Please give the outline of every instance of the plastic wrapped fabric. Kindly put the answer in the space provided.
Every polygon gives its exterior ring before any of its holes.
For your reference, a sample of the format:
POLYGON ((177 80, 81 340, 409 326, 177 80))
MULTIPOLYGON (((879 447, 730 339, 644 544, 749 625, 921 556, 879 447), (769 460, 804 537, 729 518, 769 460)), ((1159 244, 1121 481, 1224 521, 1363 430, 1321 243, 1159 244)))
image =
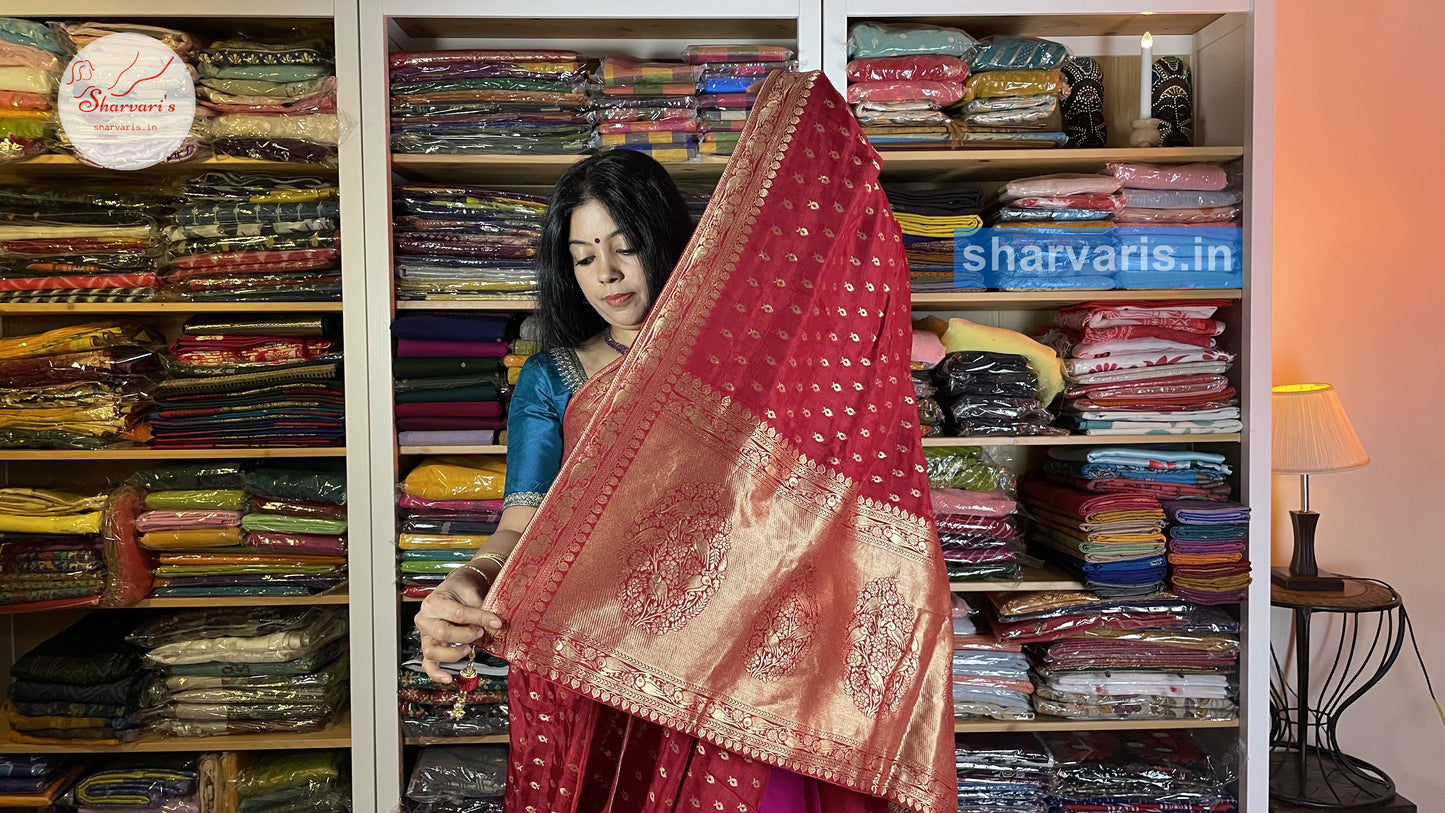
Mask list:
POLYGON ((1047 95, 1059 95, 1064 87, 1058 70, 1002 70, 985 73, 973 74, 965 83, 975 98, 984 99, 988 98, 1047 95))
POLYGON ((980 41, 976 50, 967 60, 970 71, 974 73, 1007 70, 1050 70, 1060 67, 1071 55, 1069 49, 1061 43, 1030 37, 1008 36, 989 36, 980 41))
POLYGON ((330 470, 295 468, 268 467, 254 471, 251 479, 253 487, 259 494, 283 499, 311 501, 340 505, 346 505, 346 484, 344 471, 339 469, 330 470))
POLYGON ((1228 174, 1222 165, 1202 163, 1183 165, 1161 165, 1133 162, 1111 162, 1106 165, 1106 172, 1120 181, 1125 188, 1133 189, 1217 192, 1225 189, 1229 185, 1228 174))
POLYGON ((984 428, 991 424, 1013 426, 1034 423, 1046 425, 1054 418, 1034 397, 1000 397, 965 395, 954 398, 946 408, 952 422, 961 429, 967 427, 984 428))
POLYGON ((1170 209, 1158 208, 1124 208, 1115 215, 1115 222, 1124 225, 1148 224, 1191 225, 1210 223, 1234 223, 1242 213, 1242 207, 1235 205, 1216 207, 1170 209))
POLYGON ((915 80, 911 81, 876 81, 850 84, 847 89, 847 101, 851 104, 866 102, 879 102, 917 100, 926 100, 937 107, 944 107, 964 99, 964 89, 961 83, 954 81, 937 81, 915 80))
POLYGON ((137 807, 156 807, 188 794, 193 790, 197 779, 194 763, 190 761, 180 762, 163 758, 152 758, 134 766, 109 770, 103 769, 90 773, 81 780, 71 792, 79 804, 112 807, 128 806, 137 807), (181 769, 160 766, 175 764, 181 769))
POLYGON ((505 460, 499 457, 476 455, 427 458, 407 475, 402 487, 407 494, 427 500, 491 500, 501 498, 505 477, 505 460))
MULTIPOLYGON (((991 492, 1001 487, 1012 487, 1012 479, 1005 468, 993 459, 995 451, 986 451, 980 447, 957 446, 953 447, 924 447, 925 463, 928 469, 929 483, 932 488, 957 489, 976 492, 991 492)), ((935 503, 935 511, 942 511, 941 507, 935 503)))
POLYGON ((1099 811, 1124 810, 1140 804, 1232 813, 1237 802, 1227 789, 1234 777, 1225 760, 1208 756, 1188 731, 1155 730, 1144 732, 1122 732, 1088 731, 1047 733, 1040 737, 1056 758, 1057 776, 1051 792, 1055 804, 1072 807, 1082 804, 1099 811))
POLYGON ((946 561, 945 566, 946 573, 950 581, 973 581, 995 579, 1016 581, 1022 577, 1022 571, 1020 565, 1016 562, 997 562, 975 563, 952 561, 946 561))
POLYGON ((946 355, 933 372, 933 379, 942 396, 939 400, 946 404, 951 398, 966 395, 1037 399, 1033 397, 1037 391, 1038 379, 1025 357, 1021 356, 983 351, 958 351, 946 355))
POLYGON ((263 138, 235 136, 214 139, 211 143, 212 150, 220 155, 264 161, 326 165, 335 165, 337 152, 334 145, 297 139, 279 138, 263 138))
POLYGON ((176 490, 152 491, 145 496, 144 503, 148 510, 223 510, 236 511, 243 508, 246 496, 244 491, 237 489, 208 489, 206 490, 176 490))
POLYGON ((403 703, 399 707, 403 729, 407 734, 417 737, 458 737, 503 734, 508 730, 508 707, 504 704, 466 706, 464 715, 459 721, 450 717, 450 707, 438 707, 415 704, 403 703))
POLYGON ((941 54, 961 58, 969 57, 977 46, 977 41, 962 30, 929 25, 870 23, 855 24, 850 30, 848 41, 848 59, 906 56, 921 54, 941 54))
POLYGON ((240 770, 235 779, 236 793, 242 801, 242 809, 248 809, 246 801, 290 791, 302 791, 309 795, 318 795, 341 778, 344 753, 336 751, 308 751, 266 752, 240 770))
POLYGON ((303 713, 297 710, 289 710, 286 716, 278 719, 261 721, 243 720, 187 720, 164 717, 148 722, 147 730, 160 736, 192 738, 247 734, 278 734, 318 732, 331 728, 339 721, 340 713, 336 711, 313 710, 303 713))
POLYGON ((920 81, 961 82, 969 76, 967 64, 957 57, 935 54, 916 54, 907 56, 856 59, 849 62, 847 66, 848 81, 853 82, 920 81))
POLYGON ((257 637, 327 626, 344 619, 344 608, 313 606, 296 613, 295 608, 263 607, 237 608, 221 608, 170 613, 150 619, 134 629, 126 638, 134 644, 149 649, 192 641, 228 637, 257 637))
POLYGON ((507 747, 500 745, 476 746, 430 746, 421 750, 414 765, 406 793, 408 799, 418 802, 444 804, 461 804, 470 799, 500 796, 504 790, 507 771, 507 747))

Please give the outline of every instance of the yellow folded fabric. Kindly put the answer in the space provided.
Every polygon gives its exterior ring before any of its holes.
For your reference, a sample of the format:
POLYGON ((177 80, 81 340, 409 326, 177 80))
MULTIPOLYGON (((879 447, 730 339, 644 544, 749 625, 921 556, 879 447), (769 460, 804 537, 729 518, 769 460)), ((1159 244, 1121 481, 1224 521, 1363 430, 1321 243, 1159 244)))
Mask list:
POLYGON ((136 331, 127 327, 110 323, 87 323, 59 328, 43 333, 0 339, 0 359, 16 359, 75 352, 104 348, 134 342, 138 337, 136 331))
POLYGON ((954 237, 956 230, 974 231, 983 226, 983 218, 978 215, 948 216, 926 216, 903 212, 895 212, 895 217, 904 233, 909 235, 939 237, 954 237))
POLYGON ((490 536, 485 535, 450 535, 403 533, 398 536, 398 547, 402 549, 477 549, 483 546, 490 536))
POLYGON ((0 512, 0 532, 18 533, 63 534, 94 534, 100 531, 103 512, 93 511, 84 513, 59 516, 37 517, 0 512))
POLYGON ((18 488, 0 488, 0 512, 32 516, 56 516, 102 510, 108 499, 107 495, 81 495, 68 492, 44 489, 18 488))
POLYGON ((91 728, 102 728, 106 726, 107 720, 103 718, 48 716, 27 716, 20 713, 11 702, 7 701, 0 708, 11 731, 24 731, 52 729, 57 730, 91 728))
POLYGON ((403 489, 412 496, 432 500, 485 500, 502 498, 505 483, 506 465, 504 456, 469 455, 426 458, 408 475, 403 484, 403 489))
POLYGON ((189 550, 200 548, 234 547, 242 544, 242 530, 237 527, 209 527, 205 528, 147 532, 140 537, 141 546, 151 550, 163 551, 176 550, 189 550))
POLYGON ((947 352, 970 351, 984 351, 1025 356, 1039 379, 1037 391, 1039 401, 1047 407, 1064 389, 1063 364, 1056 351, 1016 331, 983 325, 959 318, 953 318, 946 322, 936 317, 928 317, 914 323, 915 329, 926 330, 939 336, 947 352))

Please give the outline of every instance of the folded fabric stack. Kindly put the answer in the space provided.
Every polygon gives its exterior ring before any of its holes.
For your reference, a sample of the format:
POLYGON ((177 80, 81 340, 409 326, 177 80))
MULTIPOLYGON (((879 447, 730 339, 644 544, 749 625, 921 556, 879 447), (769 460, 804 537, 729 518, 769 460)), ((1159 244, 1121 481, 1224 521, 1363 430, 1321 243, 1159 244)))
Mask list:
POLYGON ((146 667, 157 671, 146 692, 147 707, 133 716, 137 724, 162 735, 192 737, 229 734, 292 733, 322 730, 335 724, 345 708, 348 690, 347 607, 330 605, 303 608, 289 607, 230 608, 172 613, 145 621, 128 639, 145 649, 146 667))
POLYGON ((977 186, 957 185, 932 189, 906 188, 896 185, 885 185, 886 195, 901 229, 907 255, 912 291, 918 293, 960 290, 981 290, 987 286, 982 274, 955 265, 955 236, 972 233, 982 226, 983 194, 977 186))
POLYGON ((1011 180, 1001 187, 987 223, 995 229, 996 245, 985 246, 990 266, 986 278, 990 287, 1003 290, 1114 289, 1115 241, 1109 228, 1114 214, 1123 204, 1118 180, 1103 175, 1059 174, 1011 180))
POLYGON ((1155 730, 1123 732, 1083 731, 1040 735, 1057 762, 1057 774, 1049 793, 1050 809, 1059 813, 1110 810, 1145 810, 1175 813, 1236 813, 1237 801, 1229 788, 1235 777, 1228 766, 1208 756, 1187 731, 1155 730))
POLYGON ((505 425, 499 371, 510 348, 505 340, 509 325, 506 316, 481 314, 445 315, 414 313, 401 316, 393 322, 391 332, 396 342, 396 358, 394 362, 395 411, 399 445, 412 446, 440 445, 445 446, 491 445, 505 425))
POLYGON ((703 74, 701 65, 672 62, 647 62, 627 55, 609 54, 602 58, 599 72, 601 83, 593 97, 600 146, 604 149, 615 148, 641 151, 661 162, 686 161, 696 157, 699 123, 696 114, 696 93, 703 74))
POLYGON ((338 187, 335 179, 269 176, 226 172, 210 172, 186 179, 184 187, 185 200, 165 229, 170 254, 165 280, 167 297, 198 301, 340 301, 342 291, 341 280, 338 187))
MULTIPOLYGON (((510 343, 509 352, 503 359, 503 368, 508 386, 515 385, 527 358, 541 352, 542 348, 537 320, 529 315, 522 320, 517 332, 517 338, 510 343)), ((497 443, 505 443, 505 430, 498 435, 497 443)))
POLYGON ((682 54, 685 63, 701 67, 701 76, 698 86, 698 114, 701 135, 698 140, 698 151, 704 155, 732 155, 763 82, 774 70, 793 71, 798 67, 791 50, 781 46, 736 44, 732 45, 690 45, 682 54))
POLYGON ((450 813, 461 809, 469 813, 503 813, 502 797, 507 773, 507 747, 503 745, 481 745, 477 746, 428 746, 420 750, 406 789, 407 813, 450 813))
POLYGON ((462 715, 458 719, 452 716, 458 696, 455 678, 466 664, 466 660, 440 666, 454 677, 452 684, 440 685, 430 680, 422 668, 420 634, 409 622, 401 644, 403 663, 399 675, 399 710, 404 733, 411 737, 437 738, 478 736, 505 733, 508 727, 508 707, 506 703, 506 679, 508 663, 483 652, 476 653, 474 668, 480 677, 477 688, 465 693, 462 715))
POLYGON ((405 300, 442 300, 508 298, 535 294, 537 282, 533 262, 548 201, 541 196, 467 186, 401 185, 394 190, 393 240, 397 298, 405 300))
POLYGON ((470 560, 495 530, 500 517, 506 468, 505 457, 477 455, 426 458, 408 474, 401 486, 398 504, 402 511, 398 546, 401 551, 399 568, 406 596, 417 598, 426 596, 453 570, 470 560))
POLYGON ((1017 504, 1004 489, 1008 484, 1008 474, 984 460, 982 450, 975 447, 932 447, 925 450, 935 523, 942 546, 946 569, 951 581, 997 578, 1018 579, 1021 574, 1019 563, 1020 529, 1016 518, 1017 504))
POLYGON ((113 811, 117 813, 152 813, 159 810, 168 813, 197 813, 201 809, 198 797, 199 774, 196 759, 192 756, 148 755, 109 758, 86 773, 63 800, 77 811, 113 811))
POLYGON ((1055 759, 1034 735, 1021 733, 958 734, 955 739, 956 768, 958 773, 959 813, 1044 813, 1048 810, 1047 791, 1053 779, 1055 759))
POLYGON ((1035 716, 1029 698, 1034 689, 1029 679, 1029 665, 1020 645, 999 641, 983 620, 969 617, 974 611, 959 595, 953 596, 953 617, 954 650, 952 665, 952 691, 955 719, 988 717, 1003 720, 1030 720, 1035 716))
POLYGON ((1060 424, 1087 434, 1212 434, 1241 432, 1239 400, 1226 375, 1235 356, 1217 346, 1225 324, 1213 317, 1225 301, 1166 303, 1086 303, 1061 309, 1052 328, 1042 339, 1063 357, 1069 384, 1060 424))
POLYGON ((1123 183, 1127 204, 1114 218, 1118 239, 1149 247, 1149 251, 1121 261, 1120 270, 1115 275, 1119 288, 1140 289, 1207 288, 1238 288, 1243 286, 1243 245, 1241 195, 1225 167, 1217 164, 1196 164, 1175 166, 1125 162, 1107 163, 1105 171, 1123 183), (1170 262, 1159 261, 1166 248, 1170 262))
POLYGON ((1237 502, 1208 502, 1192 499, 1163 501, 1162 505, 1170 522, 1167 528, 1171 587, 1181 597, 1200 604, 1226 604, 1244 602, 1251 579, 1248 553, 1249 507, 1237 502))
POLYGON ((1039 380, 1027 357, 1021 355, 970 350, 948 353, 933 371, 935 396, 946 418, 946 433, 960 436, 1029 436, 1063 434, 1062 430, 1050 426, 1053 416, 1038 398, 1039 380))
POLYGON ((48 809, 60 796, 84 772, 84 764, 67 755, 0 755, 0 808, 48 809))
POLYGON ((955 145, 956 123, 941 110, 972 98, 964 83, 970 73, 965 59, 975 51, 977 41, 961 30, 926 25, 862 23, 852 27, 848 42, 848 87, 845 95, 870 142, 877 148, 948 149, 955 145))
POLYGON ((1233 472, 1221 455, 1189 450, 1131 446, 1126 447, 1051 448, 1042 470, 1046 477, 1056 484, 1081 491, 1138 494, 1162 500, 1227 500, 1232 491, 1226 479, 1233 472))
POLYGON ((155 354, 141 345, 151 346, 157 338, 141 326, 115 323, 84 323, 54 329, 46 332, 0 339, 0 421, 0 446, 11 448, 95 449, 130 444, 146 438, 142 422, 145 376, 156 368, 155 354))
POLYGON ((170 348, 166 363, 173 376, 156 387, 150 424, 155 448, 224 448, 269 446, 338 446, 344 440, 344 399, 339 342, 332 337, 338 325, 324 317, 239 319, 192 317, 170 348))
POLYGON ((82 191, 70 186, 15 184, 0 192, 0 280, 0 303, 130 302, 152 299, 161 283, 157 270, 163 246, 154 218, 171 209, 173 198, 89 185, 82 191))
POLYGON ((344 777, 347 772, 342 769, 349 761, 346 752, 321 750, 298 750, 256 753, 253 760, 239 770, 234 781, 237 800, 236 813, 260 813, 264 811, 307 811, 311 813, 347 813, 350 809, 350 784, 344 777))
POLYGON ((1164 525, 1166 519, 1157 499, 1144 493, 1097 493, 1058 485, 1041 478, 1024 478, 1019 484, 1020 495, 1033 522, 1028 536, 1031 553, 1056 564, 1080 578, 1089 589, 1104 597, 1121 598, 1153 595, 1162 589, 1166 573, 1164 525))
POLYGON ((334 165, 341 131, 336 109, 335 65, 321 42, 266 43, 243 39, 217 41, 197 54, 199 81, 196 94, 201 102, 220 114, 208 122, 212 150, 219 155, 268 161, 334 165))
POLYGON ((101 534, 102 516, 108 497, 104 494, 88 496, 59 491, 24 488, 2 488, 0 492, 0 613, 24 612, 93 605, 99 603, 106 581, 106 565, 101 534))
MULTIPOLYGON (((938 348, 916 334, 919 330, 935 335, 945 354, 933 371, 936 380, 946 372, 942 359, 953 353, 990 354, 1001 357, 997 369, 1012 386, 1025 377, 1018 372, 1027 368, 1036 378, 1037 385, 1032 394, 1033 401, 1023 398, 962 395, 964 411, 964 415, 977 410, 984 418, 966 418, 984 434, 1066 435, 1066 430, 1048 427, 1033 420, 1001 421, 995 415, 1026 415, 1041 418, 1064 388, 1062 364, 1055 350, 1013 330, 980 324, 956 317, 946 321, 931 316, 915 321, 914 356, 924 356, 924 366, 936 356, 938 348), (1023 366, 1008 356, 1019 356, 1027 361, 1023 366), (989 400, 1000 402, 992 407, 989 400)), ((993 380, 978 382, 969 365, 988 362, 987 356, 961 356, 952 364, 961 365, 954 376, 963 389, 994 386, 993 380)), ((934 395, 942 406, 949 397, 944 384, 938 382, 934 395)), ((991 371, 985 367, 977 369, 987 379, 991 371)), ((965 418, 948 418, 955 425, 965 418)))
POLYGON ((983 39, 967 58, 970 75, 967 84, 971 100, 962 102, 949 111, 961 125, 961 146, 969 148, 988 147, 1060 147, 1067 144, 1059 100, 1068 91, 1059 70, 1070 57, 1068 49, 1060 43, 1030 37, 1010 36, 992 36, 983 39))
POLYGON ((1143 599, 1107 600, 1082 590, 1038 593, 990 594, 991 624, 1001 642, 1023 645, 1034 668, 1034 707, 1039 713, 1072 719, 1232 719, 1238 712, 1233 700, 1238 649, 1239 623, 1218 609, 1197 606, 1167 594, 1143 599))
MULTIPOLYGON (((107 36, 119 33, 139 34, 158 40, 169 48, 182 62, 194 81, 197 76, 197 42, 193 36, 183 31, 152 25, 94 20, 68 22, 50 22, 52 29, 62 32, 75 52, 107 36)), ((209 125, 214 112, 203 106, 200 85, 196 85, 197 101, 196 113, 189 134, 161 163, 172 164, 209 158, 209 125)), ((127 144, 129 133, 121 133, 103 149, 106 160, 113 166, 117 160, 140 158, 143 148, 136 149, 127 144)), ((121 54, 128 46, 123 42, 112 42, 87 54, 87 58, 94 63, 117 59, 129 59, 134 56, 134 50, 121 54)), ((62 126, 56 131, 57 140, 64 151, 73 152, 77 163, 102 167, 74 149, 73 143, 62 126)))
POLYGON ((135 625, 135 618, 127 612, 96 612, 47 640, 19 658, 9 670, 12 680, 4 710, 10 742, 40 745, 113 745, 136 734, 129 716, 140 707, 144 676, 139 667, 138 652, 125 638, 135 625))
POLYGON ((583 152, 595 145, 584 86, 588 75, 578 54, 570 50, 463 50, 390 53, 391 151, 412 154, 570 154, 583 152))
POLYGON ((60 77, 70 57, 67 47, 45 23, 25 19, 0 17, 0 162, 21 160, 46 152, 54 132, 55 111, 53 104, 60 77))
POLYGON ((160 555, 154 572, 156 596, 254 596, 309 595, 332 589, 345 580, 347 547, 344 475, 338 471, 265 468, 251 474, 235 488, 152 491, 144 496, 145 511, 134 520, 141 546, 160 555))

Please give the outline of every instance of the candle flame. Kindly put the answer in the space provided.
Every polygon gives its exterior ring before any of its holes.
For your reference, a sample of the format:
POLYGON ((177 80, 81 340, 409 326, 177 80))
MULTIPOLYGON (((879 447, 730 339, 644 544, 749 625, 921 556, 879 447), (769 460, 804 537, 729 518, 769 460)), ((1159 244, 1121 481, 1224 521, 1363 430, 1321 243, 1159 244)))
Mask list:
POLYGON ((1150 48, 1153 44, 1153 38, 1151 32, 1145 32, 1141 38, 1141 47, 1150 48))

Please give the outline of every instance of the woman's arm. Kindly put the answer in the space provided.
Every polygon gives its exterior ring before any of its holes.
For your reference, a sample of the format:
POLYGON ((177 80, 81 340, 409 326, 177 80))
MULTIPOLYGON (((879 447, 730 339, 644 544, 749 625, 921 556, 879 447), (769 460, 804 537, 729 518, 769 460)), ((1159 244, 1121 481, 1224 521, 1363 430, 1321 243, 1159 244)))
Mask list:
MULTIPOLYGON (((481 609, 483 598, 500 571, 500 565, 492 559, 474 558, 467 565, 455 570, 424 600, 414 622, 421 633, 423 669, 438 684, 451 684, 452 678, 439 664, 456 662, 467 656, 476 640, 491 631, 500 630, 506 622, 495 614, 481 609)), ((511 553, 537 509, 529 506, 514 506, 504 510, 497 528, 476 555, 496 554, 505 559, 511 553)))

